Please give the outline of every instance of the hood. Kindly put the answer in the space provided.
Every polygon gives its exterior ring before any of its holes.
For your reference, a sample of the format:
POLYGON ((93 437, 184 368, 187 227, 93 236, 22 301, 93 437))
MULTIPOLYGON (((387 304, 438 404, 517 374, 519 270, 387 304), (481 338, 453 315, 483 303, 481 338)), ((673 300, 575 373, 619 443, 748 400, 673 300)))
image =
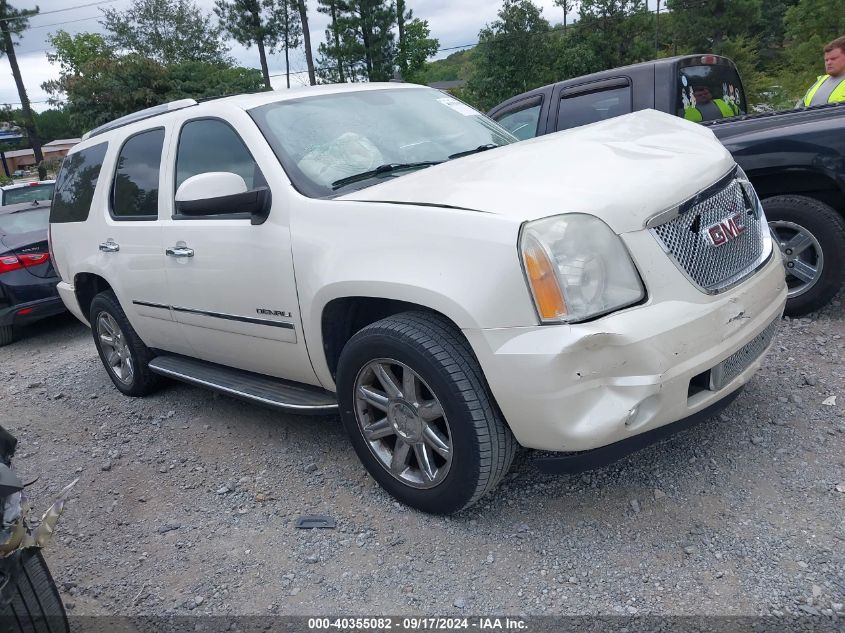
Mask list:
POLYGON ((651 216, 677 205, 723 177, 735 162, 709 129, 673 116, 652 110, 645 110, 590 125, 529 140, 461 158, 395 178, 339 197, 344 200, 414 204, 457 207, 508 216, 520 221, 540 218, 567 212, 589 213, 600 217, 617 233, 641 230, 651 216))

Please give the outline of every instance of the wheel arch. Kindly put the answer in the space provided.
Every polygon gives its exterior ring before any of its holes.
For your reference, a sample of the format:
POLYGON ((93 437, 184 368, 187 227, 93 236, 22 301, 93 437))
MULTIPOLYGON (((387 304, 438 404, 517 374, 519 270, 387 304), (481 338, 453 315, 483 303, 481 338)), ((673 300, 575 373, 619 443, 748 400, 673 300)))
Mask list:
POLYGON ((98 294, 107 290, 112 290, 112 287, 107 280, 98 274, 87 272, 77 273, 74 278, 74 292, 81 311, 86 321, 90 321, 89 316, 91 304, 93 300, 98 294))
POLYGON ((448 321, 457 331, 461 329, 456 320, 440 310, 421 304, 405 300, 374 296, 352 295, 332 298, 321 309, 320 320, 321 352, 325 367, 334 382, 338 363, 343 348, 353 335, 368 325, 390 316, 409 311, 419 311, 437 315, 448 321))
POLYGON ((790 169, 772 173, 766 172, 750 172, 748 176, 755 189, 762 200, 781 195, 801 195, 813 198, 830 206, 841 215, 845 216, 845 193, 834 177, 822 172, 810 169, 790 169))

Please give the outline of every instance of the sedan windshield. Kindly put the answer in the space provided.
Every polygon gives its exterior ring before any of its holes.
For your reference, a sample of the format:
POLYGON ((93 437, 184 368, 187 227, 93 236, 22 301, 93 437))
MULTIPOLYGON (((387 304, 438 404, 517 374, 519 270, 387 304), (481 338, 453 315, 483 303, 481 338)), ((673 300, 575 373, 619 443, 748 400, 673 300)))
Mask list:
POLYGON ((438 163, 513 142, 517 139, 494 122, 456 99, 435 89, 421 88, 368 90, 315 96, 271 103, 251 110, 251 114, 296 186, 301 192, 312 197, 326 197, 373 185, 387 178, 395 178, 438 163))

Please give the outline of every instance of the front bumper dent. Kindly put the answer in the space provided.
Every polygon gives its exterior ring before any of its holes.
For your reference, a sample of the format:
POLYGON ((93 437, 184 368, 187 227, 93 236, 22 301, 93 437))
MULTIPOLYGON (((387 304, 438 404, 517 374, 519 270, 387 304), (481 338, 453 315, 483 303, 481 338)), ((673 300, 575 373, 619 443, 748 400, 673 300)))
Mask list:
POLYGON ((463 330, 477 356, 495 398, 517 440, 525 447, 551 451, 575 452, 591 450, 625 440, 688 417, 710 407, 744 385, 758 369, 767 349, 717 391, 698 387, 704 374, 748 344, 782 315, 787 293, 781 260, 775 255, 757 274, 730 291, 715 297, 705 296, 687 284, 688 289, 654 294, 648 302, 588 323, 569 325, 463 330))

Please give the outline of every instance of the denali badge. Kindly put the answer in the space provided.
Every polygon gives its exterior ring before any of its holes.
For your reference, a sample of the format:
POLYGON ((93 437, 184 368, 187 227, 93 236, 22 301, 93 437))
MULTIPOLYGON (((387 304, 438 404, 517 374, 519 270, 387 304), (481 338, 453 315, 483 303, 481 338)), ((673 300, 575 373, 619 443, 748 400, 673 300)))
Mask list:
POLYGON ((718 247, 737 237, 746 231, 746 227, 743 223, 743 218, 744 212, 741 212, 719 223, 712 225, 706 229, 706 233, 712 245, 718 247))
POLYGON ((292 316, 290 312, 261 308, 257 308, 256 311, 259 314, 265 315, 276 316, 285 318, 289 318, 292 316))

